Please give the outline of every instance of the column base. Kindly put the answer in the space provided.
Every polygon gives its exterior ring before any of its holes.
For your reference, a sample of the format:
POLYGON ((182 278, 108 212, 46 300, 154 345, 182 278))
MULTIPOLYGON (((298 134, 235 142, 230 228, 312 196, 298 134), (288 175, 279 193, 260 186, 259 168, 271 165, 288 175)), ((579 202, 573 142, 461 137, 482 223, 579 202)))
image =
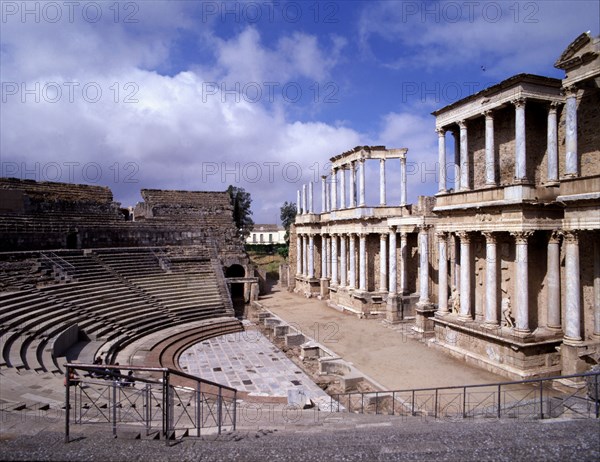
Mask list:
POLYGON ((563 338, 563 344, 574 346, 579 346, 583 344, 583 341, 581 337, 577 338, 570 337, 565 335, 563 338))
POLYGON ((486 329, 491 330, 495 330, 499 328, 500 326, 500 324, 496 321, 484 321, 482 325, 483 328, 486 329))
POLYGON ((466 314, 461 314, 459 313, 457 317, 457 320, 463 322, 472 322, 473 320, 473 319, 470 315, 466 314))
POLYGON ((516 337, 525 338, 531 335, 531 330, 529 329, 521 329, 514 327, 512 330, 513 333, 516 337))
POLYGON ((386 316, 385 321, 386 323, 395 324, 401 322, 401 317, 398 311, 398 301, 399 299, 397 295, 390 293, 387 298, 386 309, 386 316))
POLYGON ((438 317, 443 317, 450 314, 452 313, 448 310, 440 311, 439 308, 438 309, 435 313, 435 316, 438 317))
POLYGON ((493 182, 487 182, 485 183, 485 187, 492 188, 494 188, 498 186, 496 182, 495 181, 493 182))
POLYGON ((545 329, 554 334, 562 334, 563 332, 561 327, 559 326, 546 326, 546 328, 545 329))
POLYGON ((560 186, 560 182, 557 180, 551 180, 553 181, 548 181, 543 184, 544 187, 556 187, 560 186))

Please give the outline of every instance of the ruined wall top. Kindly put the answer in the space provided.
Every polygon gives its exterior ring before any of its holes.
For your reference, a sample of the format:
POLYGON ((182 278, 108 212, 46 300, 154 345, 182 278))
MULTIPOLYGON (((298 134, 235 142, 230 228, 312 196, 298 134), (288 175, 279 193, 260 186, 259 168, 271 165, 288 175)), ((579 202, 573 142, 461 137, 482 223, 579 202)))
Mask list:
POLYGON ((342 168, 352 162, 363 159, 382 159, 405 158, 408 148, 389 149, 384 146, 356 146, 356 147, 339 155, 331 157, 332 168, 342 168))

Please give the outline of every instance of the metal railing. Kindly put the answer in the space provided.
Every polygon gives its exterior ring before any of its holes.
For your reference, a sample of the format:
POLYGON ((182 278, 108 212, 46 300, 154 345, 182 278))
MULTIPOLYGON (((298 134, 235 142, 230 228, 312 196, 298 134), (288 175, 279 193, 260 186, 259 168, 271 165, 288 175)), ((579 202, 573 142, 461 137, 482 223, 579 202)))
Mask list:
POLYGON ((75 266, 53 252, 43 252, 39 254, 41 255, 42 261, 46 261, 58 272, 60 276, 71 280, 73 279, 73 275, 69 274, 69 270, 74 271, 76 270, 75 266))
POLYGON ((116 437, 119 427, 134 428, 148 435, 158 432, 167 442, 175 437, 177 432, 182 435, 191 433, 195 436, 201 436, 203 429, 210 429, 220 434, 224 428, 236 430, 237 390, 229 387, 168 368, 151 368, 135 366, 118 366, 79 364, 67 363, 65 369, 65 442, 69 442, 71 427, 75 425, 92 425, 109 426, 116 437), (120 374, 122 369, 133 371, 134 376, 120 374), (150 373, 150 378, 141 377, 139 373, 150 373))
POLYGON ((165 252, 161 249, 156 249, 158 250, 152 250, 152 255, 156 258, 158 262, 160 267, 166 272, 170 272, 171 271, 172 263, 171 261, 165 252))
POLYGON ((333 412, 346 412, 408 416, 422 416, 449 419, 462 419, 480 417, 515 418, 524 417, 545 419, 566 416, 573 418, 584 417, 600 418, 600 372, 589 372, 581 374, 487 384, 372 392, 354 392, 332 395, 330 404, 333 412), (555 380, 574 380, 575 386, 568 392, 558 391, 553 385, 555 380))

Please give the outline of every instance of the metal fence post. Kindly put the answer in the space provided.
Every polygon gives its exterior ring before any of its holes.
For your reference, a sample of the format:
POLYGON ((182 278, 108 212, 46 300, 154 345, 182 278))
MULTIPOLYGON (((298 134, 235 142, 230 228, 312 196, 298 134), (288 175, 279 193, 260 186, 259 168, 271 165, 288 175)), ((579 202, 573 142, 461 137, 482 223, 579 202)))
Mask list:
POLYGON ((498 388, 498 396, 497 413, 497 417, 500 418, 501 418, 501 386, 499 383, 498 388))
POLYGON ((146 436, 148 436, 150 432, 151 426, 151 396, 150 385, 146 383, 144 392, 146 404, 145 416, 146 418, 146 436))
POLYGON ((65 443, 69 443, 69 432, 70 420, 69 422, 70 414, 70 384, 69 375, 71 370, 68 365, 65 369, 65 443))
POLYGON ((201 395, 200 384, 199 380, 196 384, 196 420, 197 436, 200 436, 201 420, 201 395))
POLYGON ((113 419, 112 430, 113 434, 116 438, 117 432, 117 382, 116 380, 112 382, 113 389, 112 392, 112 421, 113 419))
POLYGON ((412 390, 412 398, 411 411, 411 415, 414 416, 415 414, 415 390, 412 390))
POLYGON ((543 404, 543 380, 540 380, 540 419, 544 419, 543 404))
POLYGON ((463 419, 466 419, 466 387, 467 386, 463 387, 463 419))
POLYGON ((435 391, 435 395, 434 412, 434 418, 437 419, 438 409, 438 390, 436 387, 435 391))
POLYGON ((596 418, 600 418, 600 405, 599 384, 599 377, 600 373, 596 373, 595 378, 595 404, 596 418))
POLYGON ((237 413, 237 390, 235 390, 234 393, 233 413, 233 431, 237 430, 236 429, 237 413))
POLYGON ((222 426, 222 390, 219 386, 218 390, 217 403, 217 416, 218 432, 219 436, 221 434, 222 426))

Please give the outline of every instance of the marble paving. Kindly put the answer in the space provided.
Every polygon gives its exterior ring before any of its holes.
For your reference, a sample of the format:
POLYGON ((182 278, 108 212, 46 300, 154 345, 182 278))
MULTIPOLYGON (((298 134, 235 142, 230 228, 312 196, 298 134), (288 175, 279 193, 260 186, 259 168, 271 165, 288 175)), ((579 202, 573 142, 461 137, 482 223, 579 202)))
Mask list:
POLYGON ((329 396, 319 387, 299 368, 266 338, 259 332, 252 329, 239 333, 229 334, 198 343, 184 351, 180 358, 180 365, 183 370, 204 379, 230 386, 255 396, 287 397, 290 389, 303 390, 305 396, 316 403, 329 401, 329 396))

